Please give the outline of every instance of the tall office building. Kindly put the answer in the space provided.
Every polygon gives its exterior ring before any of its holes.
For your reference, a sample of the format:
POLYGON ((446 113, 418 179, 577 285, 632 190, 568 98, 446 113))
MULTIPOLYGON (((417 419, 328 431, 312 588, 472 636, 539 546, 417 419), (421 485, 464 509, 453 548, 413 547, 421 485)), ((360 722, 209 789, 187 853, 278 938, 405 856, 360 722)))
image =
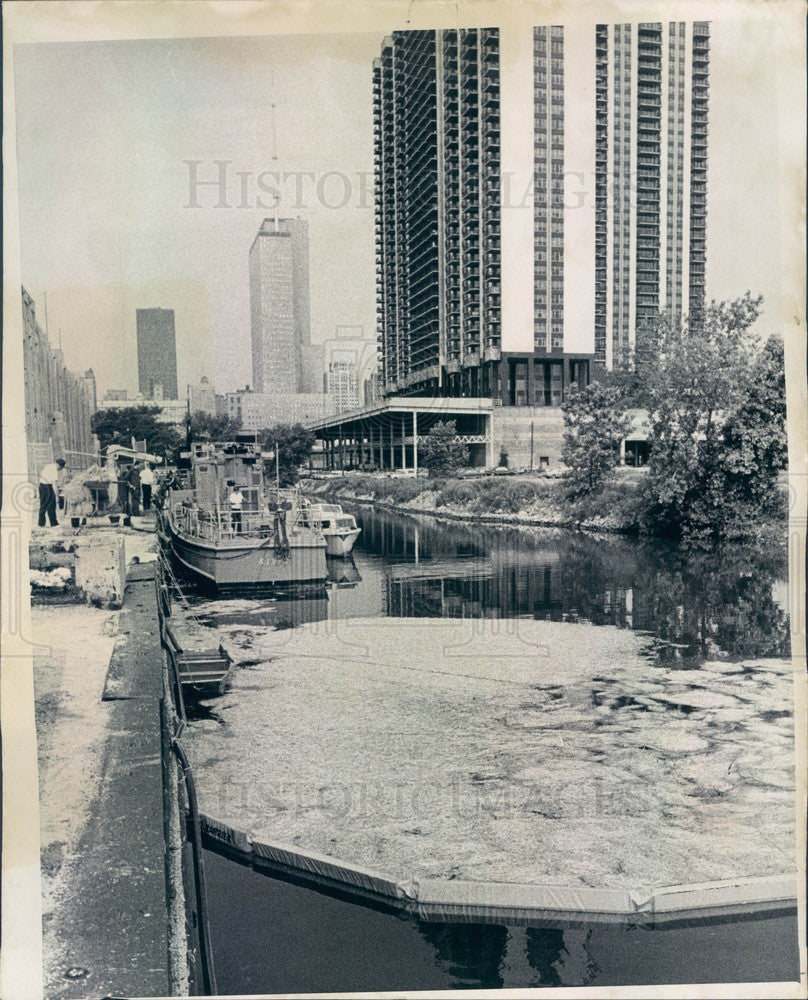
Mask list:
POLYGON ((489 362, 498 359, 501 347, 500 284, 500 205, 499 34, 497 29, 399 31, 385 40, 373 70, 376 192, 377 286, 382 379, 387 392, 458 395, 488 393, 489 362))
POLYGON ((597 25, 595 41, 596 90, 595 279, 595 363, 613 367, 630 361, 637 330, 663 310, 678 318, 687 313, 692 324, 698 324, 703 316, 705 293, 707 144, 709 45, 708 22, 597 25))
POLYGON ((136 321, 139 387, 140 394, 148 399, 178 399, 175 321, 173 310, 158 308, 136 309, 136 321))
POLYGON ((253 385, 257 393, 290 394, 323 391, 320 383, 322 367, 311 362, 309 283, 309 250, 307 221, 298 219, 264 219, 249 252, 253 385))

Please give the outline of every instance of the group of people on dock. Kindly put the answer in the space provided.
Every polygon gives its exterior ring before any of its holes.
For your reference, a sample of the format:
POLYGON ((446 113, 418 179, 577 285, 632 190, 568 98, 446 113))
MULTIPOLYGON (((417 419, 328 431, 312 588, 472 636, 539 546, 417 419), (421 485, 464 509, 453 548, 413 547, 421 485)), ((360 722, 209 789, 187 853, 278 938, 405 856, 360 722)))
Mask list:
MULTIPOLYGON (((118 500, 123 513, 128 516, 139 516, 142 508, 143 512, 151 510, 155 483, 155 475, 151 462, 134 462, 129 464, 118 478, 118 500)), ((58 526, 57 509, 65 509, 64 497, 62 492, 68 481, 65 459, 61 457, 45 464, 39 476, 39 500, 38 527, 46 527, 46 520, 52 528, 58 526)))

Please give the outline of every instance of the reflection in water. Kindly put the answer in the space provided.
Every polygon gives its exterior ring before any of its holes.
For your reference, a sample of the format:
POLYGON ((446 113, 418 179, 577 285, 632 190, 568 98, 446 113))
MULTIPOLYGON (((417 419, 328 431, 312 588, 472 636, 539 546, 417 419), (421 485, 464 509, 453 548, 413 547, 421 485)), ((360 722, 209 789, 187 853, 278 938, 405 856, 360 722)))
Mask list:
POLYGON ((417 928, 428 943, 434 948, 437 962, 445 967, 457 986, 472 988, 496 988, 504 985, 500 971, 507 949, 507 930, 506 926, 477 923, 420 923, 417 928))
POLYGON ((327 558, 327 567, 328 581, 339 586, 348 587, 355 586, 362 579, 354 561, 352 553, 341 557, 335 556, 327 558))
POLYGON ((785 540, 779 549, 755 545, 728 545, 717 552, 687 551, 665 543, 621 538, 596 538, 565 530, 532 531, 425 522, 385 512, 357 510, 357 519, 363 530, 358 543, 358 553, 380 555, 386 565, 384 588, 386 612, 391 617, 528 617, 572 622, 581 621, 645 631, 654 637, 654 649, 659 660, 702 658, 721 651, 733 656, 789 656, 788 614, 775 595, 781 594, 786 573, 785 540))
POLYGON ((435 950, 436 962, 444 967, 458 987, 479 988, 496 988, 511 986, 531 987, 535 986, 584 985, 592 979, 597 970, 587 948, 592 929, 582 928, 517 927, 482 923, 433 923, 419 922, 418 931, 435 950))
POLYGON ((659 662, 677 661, 684 666, 723 653, 737 658, 790 655, 785 545, 727 545, 717 552, 689 551, 664 542, 616 537, 596 537, 561 529, 511 529, 426 520, 369 509, 354 510, 362 531, 352 556, 329 559, 327 584, 289 588, 271 596, 241 595, 235 610, 225 601, 226 613, 214 611, 217 603, 188 584, 192 602, 204 601, 204 620, 210 625, 242 624, 286 628, 325 619, 367 617, 529 618, 588 623, 638 630, 649 635, 649 650, 659 662))

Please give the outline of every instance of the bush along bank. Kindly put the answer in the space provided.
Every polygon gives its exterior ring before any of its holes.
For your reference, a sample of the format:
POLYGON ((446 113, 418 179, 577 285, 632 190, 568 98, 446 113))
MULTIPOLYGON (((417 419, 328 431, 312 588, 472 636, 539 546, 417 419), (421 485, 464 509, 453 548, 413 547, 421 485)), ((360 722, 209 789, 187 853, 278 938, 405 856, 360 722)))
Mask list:
POLYGON ((575 528, 592 531, 633 534, 639 532, 640 512, 638 481, 633 478, 616 477, 596 498, 585 498, 572 503, 567 498, 563 480, 540 477, 496 477, 431 479, 427 477, 400 478, 381 475, 348 474, 343 477, 309 481, 303 484, 305 491, 333 499, 371 503, 379 507, 451 519, 470 520, 509 524, 575 528))

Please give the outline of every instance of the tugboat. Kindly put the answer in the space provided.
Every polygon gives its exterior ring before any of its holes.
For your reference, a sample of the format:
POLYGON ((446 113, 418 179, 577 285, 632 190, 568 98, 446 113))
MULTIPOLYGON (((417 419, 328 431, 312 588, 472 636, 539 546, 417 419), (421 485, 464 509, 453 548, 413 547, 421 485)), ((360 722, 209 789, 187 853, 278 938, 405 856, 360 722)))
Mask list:
POLYGON ((326 543, 322 530, 304 514, 305 504, 296 488, 266 487, 264 481, 264 456, 253 435, 244 433, 236 435, 236 440, 218 443, 194 442, 191 449, 191 469, 188 489, 174 489, 167 492, 163 520, 164 531, 174 555, 181 564, 217 589, 261 585, 320 582, 327 578, 326 543))
POLYGON ((306 513, 309 523, 320 528, 325 539, 327 555, 338 557, 346 556, 350 553, 356 540, 361 532, 353 515, 346 514, 339 504, 317 503, 309 501, 306 506, 306 513))

